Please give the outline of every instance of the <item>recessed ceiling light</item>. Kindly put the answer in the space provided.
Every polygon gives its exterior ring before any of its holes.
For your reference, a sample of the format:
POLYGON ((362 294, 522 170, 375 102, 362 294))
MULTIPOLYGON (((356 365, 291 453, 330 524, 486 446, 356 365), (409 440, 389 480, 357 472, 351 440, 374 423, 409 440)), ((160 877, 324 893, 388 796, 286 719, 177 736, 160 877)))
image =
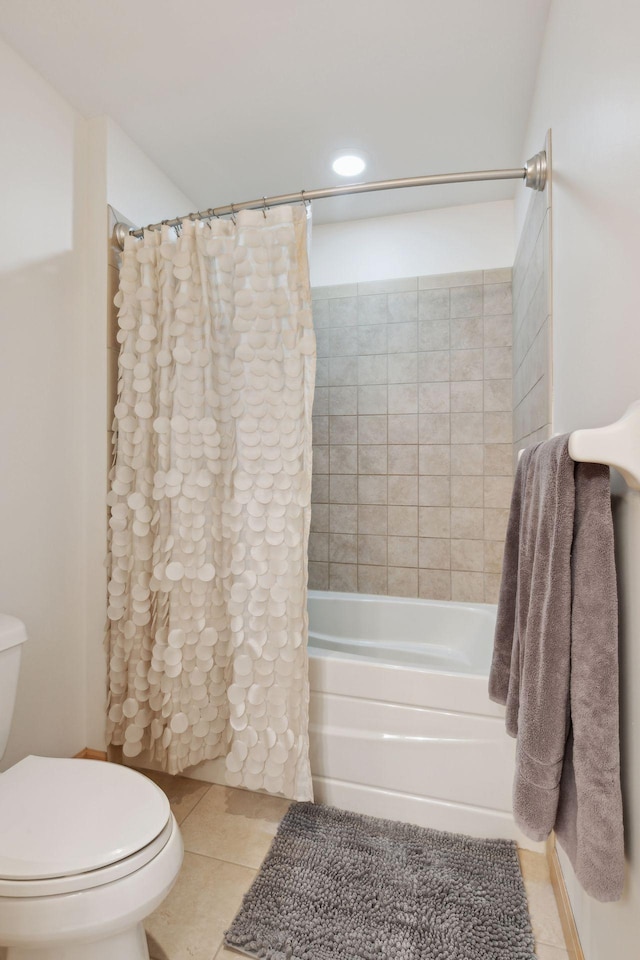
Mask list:
POLYGON ((365 168, 366 164, 363 158, 354 154, 337 156, 332 165, 333 170, 338 174, 346 177, 355 176, 361 173, 365 168))

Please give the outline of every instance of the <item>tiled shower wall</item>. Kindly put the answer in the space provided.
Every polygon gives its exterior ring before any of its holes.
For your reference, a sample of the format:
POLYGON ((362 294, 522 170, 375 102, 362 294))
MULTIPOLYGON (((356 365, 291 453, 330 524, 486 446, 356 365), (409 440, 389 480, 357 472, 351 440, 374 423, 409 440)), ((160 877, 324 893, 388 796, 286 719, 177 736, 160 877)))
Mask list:
MULTIPOLYGON (((551 436, 552 347, 551 278, 551 185, 549 181, 543 192, 532 192, 513 268, 513 348, 514 388, 513 392, 514 412, 514 458, 520 448, 551 436)), ((545 149, 550 150, 549 138, 545 149)))
POLYGON ((496 601, 512 480, 512 365, 511 268, 318 288, 312 292, 318 355, 314 420, 313 500, 309 554, 310 587, 314 588, 469 601, 496 601))

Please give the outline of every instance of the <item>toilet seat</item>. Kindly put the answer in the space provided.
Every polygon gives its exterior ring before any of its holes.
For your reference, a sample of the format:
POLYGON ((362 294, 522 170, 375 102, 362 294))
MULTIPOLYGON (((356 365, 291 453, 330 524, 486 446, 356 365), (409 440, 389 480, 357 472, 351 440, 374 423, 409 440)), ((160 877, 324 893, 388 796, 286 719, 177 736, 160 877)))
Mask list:
POLYGON ((110 882, 137 870, 159 853, 168 841, 173 829, 169 803, 163 792, 149 779, 128 768, 99 761, 36 757, 30 756, 0 775, 0 897, 30 897, 77 891, 110 882))

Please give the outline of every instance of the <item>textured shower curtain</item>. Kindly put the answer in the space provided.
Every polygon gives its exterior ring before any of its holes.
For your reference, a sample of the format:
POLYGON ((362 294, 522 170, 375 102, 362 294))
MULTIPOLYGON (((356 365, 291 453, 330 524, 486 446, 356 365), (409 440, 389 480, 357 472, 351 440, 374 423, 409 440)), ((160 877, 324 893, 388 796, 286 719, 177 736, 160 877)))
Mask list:
POLYGON ((206 759, 225 757, 227 783, 304 800, 313 797, 308 756, 308 704, 306 587, 311 475, 311 412, 315 373, 315 341, 312 324, 306 243, 306 214, 303 207, 282 207, 266 212, 243 211, 232 221, 186 222, 179 238, 168 227, 125 242, 118 295, 120 348, 118 402, 115 408, 115 449, 110 488, 109 669, 108 740, 131 758, 144 752, 173 774, 206 759))

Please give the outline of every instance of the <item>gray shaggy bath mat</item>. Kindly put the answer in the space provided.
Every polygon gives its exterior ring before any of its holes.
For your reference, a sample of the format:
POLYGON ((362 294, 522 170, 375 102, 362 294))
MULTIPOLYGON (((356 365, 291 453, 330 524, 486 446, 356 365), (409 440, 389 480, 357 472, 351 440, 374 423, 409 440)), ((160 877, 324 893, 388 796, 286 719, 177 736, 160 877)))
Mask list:
POLYGON ((509 841, 480 839, 434 831, 407 824, 374 818, 309 803, 294 803, 284 817, 268 854, 225 938, 226 945, 246 955, 271 960, 535 960, 533 938, 515 844, 509 841))

